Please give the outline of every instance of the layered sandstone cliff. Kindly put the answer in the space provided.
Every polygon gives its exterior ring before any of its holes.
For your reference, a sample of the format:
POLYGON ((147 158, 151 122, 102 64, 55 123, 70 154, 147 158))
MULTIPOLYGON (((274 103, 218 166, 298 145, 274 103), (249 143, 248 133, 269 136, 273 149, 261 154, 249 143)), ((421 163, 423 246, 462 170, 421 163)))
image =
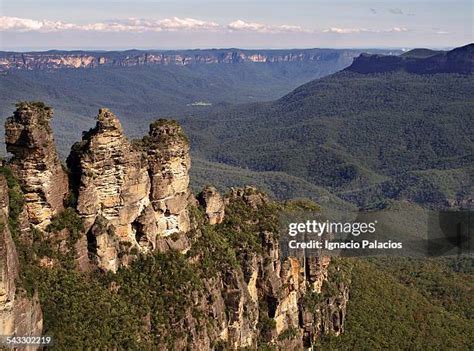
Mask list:
POLYGON ((105 109, 101 109, 97 118, 97 123, 95 128, 84 134, 83 141, 73 146, 74 160, 69 160, 69 166, 80 174, 77 203, 77 209, 80 215, 84 218, 85 230, 89 231, 99 217, 103 217, 114 226, 116 235, 125 240, 132 240, 132 223, 149 203, 148 196, 150 185, 148 177, 146 160, 143 154, 135 149, 123 134, 123 130, 119 121, 111 112, 105 109))
POLYGON ((225 205, 224 200, 217 190, 217 189, 211 186, 206 186, 203 190, 198 196, 199 203, 204 207, 206 215, 208 222, 212 225, 222 223, 224 218, 225 210, 225 205))
POLYGON ((84 228, 100 266, 107 270, 116 271, 121 264, 126 264, 130 257, 124 254, 135 248, 142 252, 153 251, 158 245, 158 239, 177 233, 185 233, 189 227, 189 219, 187 211, 189 191, 189 173, 190 161, 188 144, 180 127, 173 121, 160 120, 150 125, 150 134, 140 142, 132 144, 125 136, 121 124, 115 115, 107 109, 100 109, 96 127, 85 133, 81 142, 74 144, 68 163, 73 175, 74 191, 77 195, 77 211, 84 220, 84 228))
POLYGON ((20 181, 25 197, 27 214, 30 223, 44 229, 50 222, 53 216, 64 209, 63 203, 68 191, 68 177, 61 165, 56 149, 49 121, 52 117, 52 109, 41 103, 28 103, 24 102, 19 104, 13 116, 8 118, 5 124, 6 135, 5 139, 7 151, 13 155, 9 164, 15 175, 20 181))
POLYGON ((191 194, 189 187, 189 171, 191 163, 189 152, 189 143, 180 126, 175 121, 159 120, 150 125, 149 135, 143 139, 147 154, 151 184, 150 201, 154 210, 158 215, 158 232, 166 236, 175 233, 188 231, 189 227, 189 218, 186 210, 188 205, 188 199, 191 194))
POLYGON ((283 50, 255 50, 224 49, 220 50, 193 50, 171 51, 134 51, 112 52, 89 52, 85 51, 79 52, 40 52, 22 53, 0 52, 0 72, 14 70, 48 70, 66 68, 74 68, 121 67, 125 67, 149 65, 172 65, 183 66, 199 64, 229 64, 252 63, 278 63, 332 61, 350 64, 352 58, 366 51, 360 50, 337 50, 317 49, 283 50))

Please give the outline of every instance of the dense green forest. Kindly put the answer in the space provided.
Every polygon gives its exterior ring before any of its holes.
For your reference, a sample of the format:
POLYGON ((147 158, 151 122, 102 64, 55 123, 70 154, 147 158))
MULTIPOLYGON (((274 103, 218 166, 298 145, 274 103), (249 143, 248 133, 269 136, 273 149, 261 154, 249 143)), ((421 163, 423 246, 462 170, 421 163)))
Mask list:
POLYGON ((215 186, 220 191, 225 192, 231 187, 242 187, 247 185, 254 186, 263 191, 273 199, 280 200, 299 198, 309 199, 318 203, 328 209, 336 209, 342 211, 356 211, 357 207, 353 204, 338 197, 322 187, 313 184, 303 179, 288 174, 283 172, 259 172, 219 163, 207 161, 194 156, 192 163, 190 180, 193 189, 196 193, 200 191, 207 185, 215 186))
POLYGON ((361 206, 366 206, 388 198, 409 200, 428 205, 441 206, 446 204, 446 200, 464 196, 468 190, 469 176, 473 160, 473 140, 474 100, 472 94, 474 79, 472 75, 445 74, 421 75, 398 72, 365 74, 344 71, 306 84, 273 103, 252 104, 185 119, 184 126, 190 136, 193 148, 199 157, 258 172, 282 172, 328 190, 333 194, 361 206))
POLYGON ((375 349, 398 350, 428 349, 445 350, 469 350, 473 348, 474 333, 472 292, 474 288, 473 279, 472 258, 435 260, 394 258, 390 259, 373 258, 371 259, 346 259, 345 264, 351 268, 351 293, 347 319, 346 332, 339 337, 326 337, 321 340, 320 347, 325 350, 364 350, 375 349))

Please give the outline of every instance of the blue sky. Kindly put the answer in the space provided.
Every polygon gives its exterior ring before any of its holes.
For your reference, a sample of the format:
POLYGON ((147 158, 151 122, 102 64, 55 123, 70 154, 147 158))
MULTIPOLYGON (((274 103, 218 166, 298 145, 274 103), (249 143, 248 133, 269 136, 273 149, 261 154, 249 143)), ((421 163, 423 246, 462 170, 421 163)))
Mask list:
POLYGON ((85 49, 118 49, 141 48, 169 49, 223 47, 260 48, 330 47, 359 48, 387 47, 406 48, 421 47, 444 48, 463 45, 473 41, 473 0, 376 1, 352 1, 348 0, 314 1, 305 0, 287 1, 256 0, 250 1, 221 0, 217 1, 204 1, 176 0, 172 1, 142 0, 2 0, 0 11, 0 45, 2 50, 85 49))

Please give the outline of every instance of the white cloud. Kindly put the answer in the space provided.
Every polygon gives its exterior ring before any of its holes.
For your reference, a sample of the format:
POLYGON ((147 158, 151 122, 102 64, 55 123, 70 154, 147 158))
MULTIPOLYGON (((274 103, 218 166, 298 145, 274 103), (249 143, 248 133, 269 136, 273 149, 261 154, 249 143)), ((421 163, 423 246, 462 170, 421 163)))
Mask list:
POLYGON ((209 30, 216 29, 220 27, 220 25, 214 22, 203 21, 191 18, 184 18, 172 17, 174 18, 153 21, 139 20, 135 23, 142 26, 148 28, 166 30, 193 30, 197 29, 202 30, 209 30))
POLYGON ((21 32, 28 31, 53 31, 69 29, 74 29, 75 25, 64 23, 60 21, 53 21, 41 20, 41 21, 29 19, 14 17, 10 17, 2 16, 0 19, 0 30, 7 31, 17 31, 21 32))
POLYGON ((268 34, 281 33, 305 33, 309 34, 326 33, 340 34, 377 33, 404 32, 409 30, 402 27, 395 27, 385 30, 361 28, 347 28, 333 27, 322 30, 312 30, 295 25, 281 24, 283 25, 271 25, 262 23, 248 22, 239 19, 225 25, 210 21, 205 21, 192 18, 183 18, 175 17, 156 20, 148 19, 141 19, 133 18, 111 21, 83 24, 66 23, 61 21, 39 20, 4 16, 0 18, 0 31, 31 32, 29 31, 46 32, 73 31, 102 32, 129 32, 133 33, 154 32, 193 31, 248 32, 268 34))
POLYGON ((380 30, 378 29, 356 28, 346 28, 332 27, 323 30, 323 33, 345 34, 371 33, 384 33, 401 32, 405 32, 410 31, 406 28, 402 27, 395 27, 388 29, 384 29, 380 30))
POLYGON ((260 23, 248 22, 241 20, 237 20, 228 24, 227 28, 232 31, 246 31, 262 33, 283 33, 310 32, 310 31, 299 26, 291 25, 268 25, 260 23))
POLYGON ((29 31, 52 32, 68 30, 107 32, 145 32, 149 31, 153 32, 185 30, 210 30, 219 28, 221 26, 214 22, 210 22, 189 18, 180 18, 176 17, 158 20, 148 20, 132 18, 113 22, 103 22, 79 25, 78 24, 66 23, 59 21, 35 20, 23 18, 2 16, 0 19, 0 31, 11 31, 24 32, 29 31))
POLYGON ((356 33, 367 32, 370 30, 363 28, 348 28, 330 27, 332 28, 324 29, 323 31, 324 33, 328 33, 347 34, 351 34, 356 33))
POLYGON ((221 25, 215 22, 209 21, 205 21, 192 18, 181 18, 175 17, 156 20, 141 19, 131 18, 122 20, 83 24, 66 23, 59 21, 37 20, 23 18, 2 16, 0 19, 0 31, 10 31, 25 32, 29 31, 50 32, 54 32, 68 30, 106 32, 154 32, 169 31, 192 30, 216 30, 247 31, 263 33, 306 32, 310 32, 301 27, 292 25, 269 25, 258 23, 246 22, 241 20, 237 20, 225 25, 221 25))
POLYGON ((387 32, 408 32, 409 30, 407 28, 403 27, 394 27, 388 30, 385 31, 387 32))

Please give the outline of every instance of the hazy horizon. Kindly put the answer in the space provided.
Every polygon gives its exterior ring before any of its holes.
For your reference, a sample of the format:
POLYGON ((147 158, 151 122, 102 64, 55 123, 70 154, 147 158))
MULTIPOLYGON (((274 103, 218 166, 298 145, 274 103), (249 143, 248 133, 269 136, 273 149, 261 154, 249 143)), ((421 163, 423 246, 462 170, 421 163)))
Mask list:
POLYGON ((281 50, 310 50, 314 49, 333 50, 361 50, 365 49, 370 50, 389 50, 408 51, 414 49, 444 50, 446 51, 451 50, 457 47, 473 44, 474 43, 467 43, 458 46, 428 47, 429 46, 409 47, 385 47, 381 46, 377 47, 326 47, 195 47, 158 48, 150 47, 128 47, 106 48, 102 47, 81 48, 70 48, 64 49, 58 48, 28 47, 24 48, 8 49, 1 48, 0 52, 16 52, 20 53, 37 52, 48 52, 52 51, 71 52, 79 51, 90 52, 114 52, 137 51, 161 51, 159 52, 174 51, 211 50, 247 50, 251 51, 256 50, 276 51, 281 50))

